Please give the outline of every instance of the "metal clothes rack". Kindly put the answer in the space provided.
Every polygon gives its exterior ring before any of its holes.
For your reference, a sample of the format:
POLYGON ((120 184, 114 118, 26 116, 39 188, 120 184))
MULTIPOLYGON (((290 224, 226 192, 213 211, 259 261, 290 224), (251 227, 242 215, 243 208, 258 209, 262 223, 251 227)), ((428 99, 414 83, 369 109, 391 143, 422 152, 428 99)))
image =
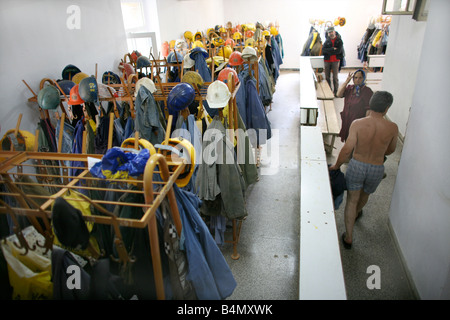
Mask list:
MULTIPOLYGON (((97 187, 106 180, 92 176, 87 165, 89 157, 100 159, 104 155, 71 154, 17 151, 0 151, 0 184, 4 185, 6 191, 0 192, 3 199, 10 196, 18 205, 13 207, 6 201, 0 199, 0 213, 10 215, 15 225, 13 229, 19 240, 15 245, 26 250, 34 250, 37 246, 44 247, 48 250, 52 248, 54 237, 50 222, 51 210, 54 200, 71 190, 89 190, 126 192, 144 195, 145 203, 140 204, 116 201, 94 200, 82 195, 83 201, 87 201, 104 215, 83 215, 84 221, 100 224, 113 226, 115 231, 115 241, 121 267, 133 262, 123 244, 119 227, 148 228, 157 299, 165 298, 156 216, 156 211, 164 199, 168 199, 171 211, 178 235, 181 234, 182 227, 173 187, 176 180, 186 165, 185 161, 175 162, 167 161, 165 156, 158 153, 151 156, 146 165, 144 173, 138 179, 105 179, 110 182, 127 183, 135 185, 134 189, 106 188, 97 187), (35 229, 45 237, 45 244, 28 244, 22 234, 16 216, 26 216, 35 229), (104 208, 106 204, 118 206, 128 206, 141 207, 143 211, 142 219, 120 218, 104 208), (58 188, 58 191, 49 196, 26 194, 22 191, 21 186, 34 186, 58 188), (82 172, 72 176, 68 167, 63 166, 64 161, 80 161, 86 166, 77 168, 82 172), (14 181, 19 177, 29 177, 37 182, 14 181), (59 179, 64 182, 60 184, 49 183, 51 179, 59 179), (153 181, 153 174, 161 175, 161 181, 153 181), (154 191, 155 185, 159 186, 158 191, 154 191), (59 170, 60 174, 55 174, 55 169, 59 170), (44 223, 39 223, 38 218, 44 223)), ((70 195, 66 200, 80 201, 79 198, 70 199, 70 195)))

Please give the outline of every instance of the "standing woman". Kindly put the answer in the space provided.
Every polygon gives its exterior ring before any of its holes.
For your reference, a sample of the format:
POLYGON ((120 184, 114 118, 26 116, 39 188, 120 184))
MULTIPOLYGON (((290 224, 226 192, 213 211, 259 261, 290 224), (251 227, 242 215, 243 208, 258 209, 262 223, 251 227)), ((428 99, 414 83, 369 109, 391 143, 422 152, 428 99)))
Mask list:
POLYGON ((342 125, 339 135, 342 142, 345 142, 348 136, 351 123, 356 119, 365 117, 369 111, 369 101, 373 95, 373 91, 365 85, 365 72, 360 69, 353 73, 349 73, 347 78, 343 85, 337 90, 337 98, 344 98, 344 107, 341 113, 342 125), (353 79, 353 85, 349 85, 350 79, 353 79))

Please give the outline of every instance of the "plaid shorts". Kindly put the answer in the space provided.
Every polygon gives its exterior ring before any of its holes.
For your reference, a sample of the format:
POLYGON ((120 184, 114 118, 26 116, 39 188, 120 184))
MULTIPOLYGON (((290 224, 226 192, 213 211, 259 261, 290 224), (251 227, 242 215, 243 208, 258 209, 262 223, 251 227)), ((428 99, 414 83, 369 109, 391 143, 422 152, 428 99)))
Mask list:
POLYGON ((384 174, 384 165, 375 165, 362 162, 356 160, 352 158, 349 163, 346 172, 346 182, 348 190, 353 191, 364 189, 364 193, 365 192, 369 194, 374 193, 382 179, 384 174))

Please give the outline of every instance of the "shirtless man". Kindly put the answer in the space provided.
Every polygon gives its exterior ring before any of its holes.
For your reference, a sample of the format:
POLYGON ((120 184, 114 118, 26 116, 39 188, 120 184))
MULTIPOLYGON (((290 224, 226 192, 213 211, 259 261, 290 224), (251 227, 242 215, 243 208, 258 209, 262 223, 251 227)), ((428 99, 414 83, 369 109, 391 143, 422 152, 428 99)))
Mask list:
POLYGON ((383 178, 384 170, 384 156, 394 153, 396 147, 398 134, 398 128, 396 124, 385 119, 384 117, 393 102, 393 95, 386 91, 377 91, 373 95, 369 103, 370 110, 368 116, 353 121, 350 127, 349 136, 339 154, 335 164, 328 169, 333 170, 337 170, 351 155, 353 150, 353 156, 349 163, 346 171, 347 193, 347 198, 344 215, 346 232, 342 236, 342 240, 345 248, 351 249, 353 227, 358 214, 367 202, 370 194, 374 192, 383 178))

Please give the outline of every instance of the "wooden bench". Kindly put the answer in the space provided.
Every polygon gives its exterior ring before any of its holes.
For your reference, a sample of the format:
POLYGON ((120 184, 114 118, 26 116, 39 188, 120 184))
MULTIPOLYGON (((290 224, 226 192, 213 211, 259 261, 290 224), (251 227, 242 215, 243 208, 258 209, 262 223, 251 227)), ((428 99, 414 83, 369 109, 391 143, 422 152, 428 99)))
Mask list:
POLYGON ((342 266, 332 193, 329 177, 327 161, 323 145, 323 140, 320 127, 316 126, 301 126, 301 149, 300 153, 301 163, 300 225, 299 300, 346 300, 346 292, 342 266))
POLYGON ((340 128, 334 104, 333 100, 318 100, 318 113, 317 126, 320 127, 323 135, 324 145, 325 151, 328 153, 332 153, 334 147, 334 143, 336 138, 339 134, 340 128))

